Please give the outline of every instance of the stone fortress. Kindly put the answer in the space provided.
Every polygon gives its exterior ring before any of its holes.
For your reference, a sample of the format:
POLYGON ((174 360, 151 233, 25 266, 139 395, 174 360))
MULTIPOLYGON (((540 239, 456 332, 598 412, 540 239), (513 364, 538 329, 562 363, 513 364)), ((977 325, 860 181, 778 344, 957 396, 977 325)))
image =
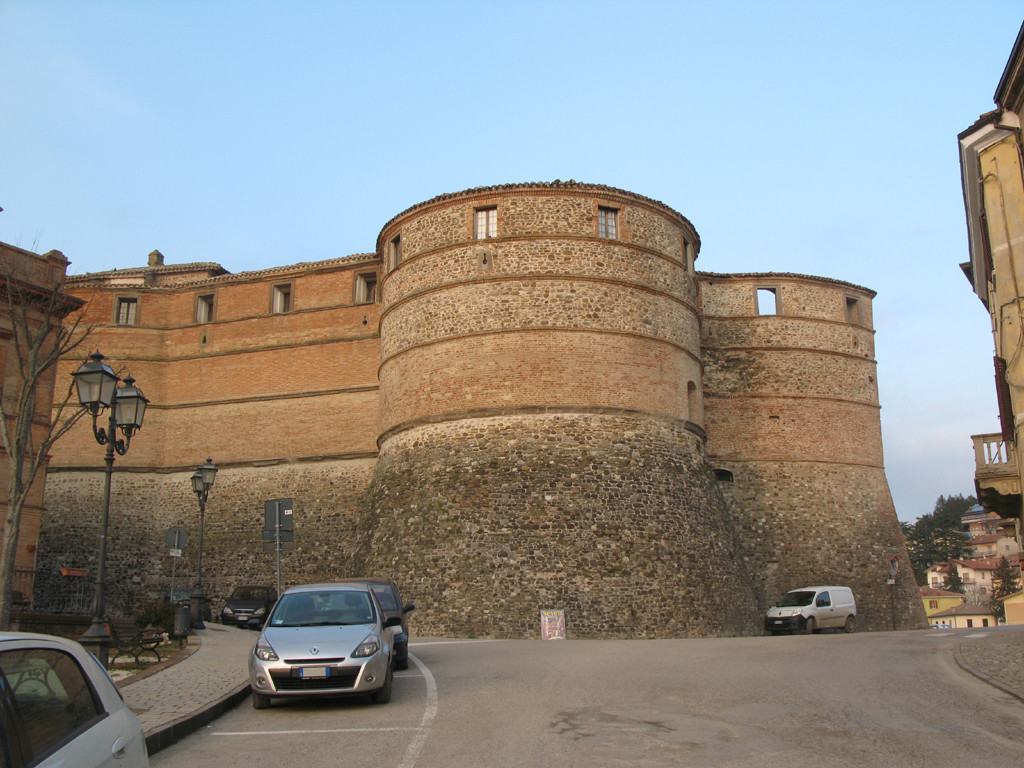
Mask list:
MULTIPOLYGON (((564 608, 569 637, 664 637, 760 634, 762 611, 788 589, 814 584, 846 584, 855 590, 862 630, 924 626, 923 608, 909 567, 887 585, 889 558, 908 560, 883 467, 870 290, 836 280, 792 274, 721 274, 694 271, 701 240, 689 220, 659 201, 607 186, 558 181, 479 188, 437 197, 402 211, 382 228, 375 252, 232 275, 216 263, 165 264, 157 251, 143 268, 71 276, 66 290, 85 301, 85 319, 94 326, 87 347, 104 353, 116 371, 132 375, 151 401, 144 427, 115 468, 108 561, 108 603, 122 611, 166 592, 172 567, 163 536, 171 525, 183 525, 194 537, 177 566, 178 579, 194 576, 199 513, 188 477, 210 455, 221 469, 206 509, 202 580, 216 607, 236 583, 274 583, 275 554, 262 551, 263 502, 293 498, 296 551, 281 554, 287 584, 365 574, 390 574, 417 605, 414 633, 510 637, 537 637, 540 609, 564 608)), ((37 561, 41 569, 94 568, 102 485, 102 454, 84 423, 57 445, 50 463, 37 561)), ((78 368, 85 353, 65 362, 59 378, 78 368)))

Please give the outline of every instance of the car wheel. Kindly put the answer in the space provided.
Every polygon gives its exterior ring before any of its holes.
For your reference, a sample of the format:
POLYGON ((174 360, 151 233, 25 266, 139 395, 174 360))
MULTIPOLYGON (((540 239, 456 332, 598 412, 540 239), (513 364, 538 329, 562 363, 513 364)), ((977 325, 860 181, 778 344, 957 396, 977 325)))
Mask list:
POLYGON ((370 696, 372 703, 377 704, 385 704, 389 702, 392 694, 393 676, 391 665, 389 664, 384 683, 382 687, 370 696))
POLYGON ((805 634, 813 634, 816 630, 816 623, 814 618, 812 616, 806 620, 805 628, 804 630, 805 634))
POLYGON ((254 692, 252 695, 252 702, 253 708, 259 710, 270 708, 270 697, 260 694, 254 692))
POLYGON ((847 617, 846 621, 843 628, 846 633, 853 633, 855 630, 856 621, 853 615, 847 617))
POLYGON ((395 660, 394 668, 397 670, 407 670, 409 667, 409 661, 407 655, 402 657, 395 660))

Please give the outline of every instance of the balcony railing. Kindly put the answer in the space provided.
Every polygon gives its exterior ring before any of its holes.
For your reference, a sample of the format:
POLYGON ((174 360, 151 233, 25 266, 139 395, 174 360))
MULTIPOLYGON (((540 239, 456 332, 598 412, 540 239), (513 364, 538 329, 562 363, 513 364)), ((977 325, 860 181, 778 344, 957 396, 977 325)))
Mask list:
POLYGON ((1004 440, 1001 434, 997 433, 972 436, 974 444, 976 463, 976 471, 980 472, 993 470, 1002 473, 1009 469, 1016 471, 1016 463, 1015 450, 1013 444, 1004 440))

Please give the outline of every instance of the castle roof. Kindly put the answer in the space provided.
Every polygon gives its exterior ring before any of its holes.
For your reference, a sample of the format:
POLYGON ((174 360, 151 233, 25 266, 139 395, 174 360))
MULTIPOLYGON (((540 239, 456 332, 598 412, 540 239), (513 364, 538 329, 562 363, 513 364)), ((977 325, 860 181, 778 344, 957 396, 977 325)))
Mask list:
POLYGON ((303 262, 273 267, 262 270, 255 270, 232 273, 216 262, 200 262, 118 269, 67 276, 67 283, 72 286, 93 282, 105 282, 109 284, 116 284, 122 281, 137 283, 141 279, 156 278, 166 285, 182 286, 215 282, 226 282, 256 278, 298 270, 323 268, 354 261, 359 261, 376 258, 376 253, 361 253, 324 260, 303 262), (173 280, 174 275, 192 275, 191 279, 173 280), (196 273, 209 272, 205 277, 195 277, 196 273))

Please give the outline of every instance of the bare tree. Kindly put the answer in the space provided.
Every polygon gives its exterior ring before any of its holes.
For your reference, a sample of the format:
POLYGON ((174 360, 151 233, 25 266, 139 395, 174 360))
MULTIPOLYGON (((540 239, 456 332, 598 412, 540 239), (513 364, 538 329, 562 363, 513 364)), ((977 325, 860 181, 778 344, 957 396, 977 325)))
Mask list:
POLYGON ((90 328, 80 326, 80 315, 66 324, 63 320, 81 305, 81 301, 63 293, 63 281, 47 286, 19 279, 14 266, 6 265, 6 270, 0 276, 0 291, 9 316, 8 372, 0 371, 0 396, 6 428, 1 430, 9 471, 7 511, 0 554, 0 631, 9 629, 17 547, 23 509, 37 475, 52 447, 86 412, 75 403, 68 408, 73 392, 73 383, 70 378, 66 389, 59 398, 55 389, 57 364, 60 358, 76 349, 87 338, 90 328))

